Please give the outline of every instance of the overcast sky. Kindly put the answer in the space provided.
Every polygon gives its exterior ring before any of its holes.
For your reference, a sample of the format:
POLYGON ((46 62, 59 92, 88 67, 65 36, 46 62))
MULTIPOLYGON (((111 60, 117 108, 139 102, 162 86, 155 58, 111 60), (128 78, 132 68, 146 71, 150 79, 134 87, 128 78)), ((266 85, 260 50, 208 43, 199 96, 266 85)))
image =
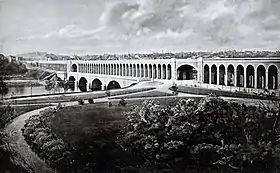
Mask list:
POLYGON ((38 51, 43 51, 64 54, 88 54, 111 53, 145 52, 162 51, 200 51, 228 49, 275 50, 280 48, 280 0, 159 0, 38 0, 0 0, 0 52, 7 54, 14 54, 38 51))

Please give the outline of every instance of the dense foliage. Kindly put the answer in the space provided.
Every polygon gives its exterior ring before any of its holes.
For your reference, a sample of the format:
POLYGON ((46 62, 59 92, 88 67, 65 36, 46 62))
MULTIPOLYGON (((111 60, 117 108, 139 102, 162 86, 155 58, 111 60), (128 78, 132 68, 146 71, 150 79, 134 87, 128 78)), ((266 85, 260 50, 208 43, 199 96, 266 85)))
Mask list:
POLYGON ((7 75, 12 75, 25 74, 27 71, 27 69, 25 65, 21 63, 17 63, 11 62, 8 61, 8 57, 7 59, 4 55, 0 54, 0 76, 7 75))
POLYGON ((26 122, 23 129, 22 129, 24 137, 27 142, 32 148, 38 152, 39 156, 46 158, 50 165, 54 167, 58 167, 62 166, 65 168, 69 168, 72 163, 69 158, 70 154, 71 154, 69 149, 66 143, 61 139, 54 134, 49 127, 46 126, 45 122, 52 116, 55 111, 56 113, 56 109, 50 108, 43 111, 41 111, 39 115, 34 115, 29 118, 26 122))
POLYGON ((13 110, 11 106, 2 105, 0 102, 0 130, 2 127, 3 129, 6 124, 11 118, 13 114, 13 110))
POLYGON ((199 101, 195 101, 191 99, 185 100, 180 100, 176 106, 172 107, 163 107, 153 101, 146 101, 140 106, 136 106, 131 111, 126 114, 127 120, 127 126, 119 140, 120 145, 125 149, 132 152, 145 159, 145 166, 151 169, 158 170, 168 170, 172 172, 184 172, 189 169, 210 170, 214 171, 223 170, 238 172, 261 172, 274 170, 279 167, 280 143, 279 145, 280 136, 279 119, 278 121, 279 112, 272 108, 269 110, 265 110, 261 107, 251 106, 231 102, 227 102, 220 98, 210 96, 199 101))

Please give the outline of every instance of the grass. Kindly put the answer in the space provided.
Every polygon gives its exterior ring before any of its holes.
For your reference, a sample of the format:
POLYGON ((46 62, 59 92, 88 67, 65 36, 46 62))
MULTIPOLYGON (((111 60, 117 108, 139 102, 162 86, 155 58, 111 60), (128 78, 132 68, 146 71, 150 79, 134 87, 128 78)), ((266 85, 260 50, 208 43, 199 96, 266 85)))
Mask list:
MULTIPOLYGON (((105 91, 100 92, 100 91, 98 92, 92 92, 78 96, 75 95, 75 96, 67 94, 67 93, 59 95, 60 96, 51 97, 50 99, 42 98, 36 98, 21 100, 17 100, 16 103, 19 104, 31 104, 36 103, 34 104, 57 102, 64 102, 77 101, 83 99, 87 99, 91 98, 95 99, 100 98, 107 97, 105 91)), ((146 91, 154 89, 154 88, 150 87, 152 88, 148 88, 130 89, 124 89, 114 90, 110 90, 110 95, 113 96, 126 94, 135 93, 146 91)))
MULTIPOLYGON (((138 163, 138 159, 133 157, 128 153, 119 148, 119 146, 115 143, 117 135, 120 131, 125 118, 122 114, 130 108, 126 107, 119 107, 115 106, 109 107, 104 104, 90 104, 86 105, 79 105, 70 107, 66 107, 56 113, 54 117, 50 119, 47 124, 57 136, 65 141, 73 149, 71 157, 73 158, 74 162, 70 170, 68 168, 67 172, 71 170, 71 172, 85 172, 89 171, 100 172, 119 172, 120 167, 124 167, 127 165, 135 165, 138 163)), ((66 172, 64 168, 61 168, 62 172, 66 172)))
POLYGON ((113 99, 128 98, 137 98, 152 97, 160 97, 169 96, 173 96, 173 95, 168 93, 157 91, 147 91, 149 92, 138 93, 127 95, 110 98, 113 99))
MULTIPOLYGON (((198 88, 183 86, 178 86, 178 90, 177 91, 179 92, 193 94, 205 95, 214 94, 218 96, 232 97, 243 98, 261 99, 267 99, 269 100, 271 98, 266 98, 256 95, 248 93, 236 92, 225 91, 219 90, 208 89, 202 88, 198 88)), ((278 97, 277 99, 279 99, 278 97)))

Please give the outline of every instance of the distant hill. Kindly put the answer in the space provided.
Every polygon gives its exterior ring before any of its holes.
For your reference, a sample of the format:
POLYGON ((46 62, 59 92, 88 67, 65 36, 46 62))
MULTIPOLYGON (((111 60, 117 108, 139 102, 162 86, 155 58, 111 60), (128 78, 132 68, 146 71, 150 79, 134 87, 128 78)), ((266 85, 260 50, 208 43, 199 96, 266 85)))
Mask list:
POLYGON ((27 60, 43 60, 43 57, 47 54, 49 53, 46 52, 29 52, 31 53, 18 54, 14 56, 21 57, 22 57, 27 60))
POLYGON ((54 60, 68 60, 72 58, 69 56, 61 55, 57 55, 52 53, 42 52, 32 52, 30 53, 18 54, 15 56, 19 57, 23 57, 23 59, 28 60, 51 60, 49 59, 54 60))
POLYGON ((28 60, 112 60, 135 59, 164 59, 175 58, 179 59, 194 58, 202 57, 207 58, 213 58, 217 57, 222 58, 244 58, 275 57, 280 57, 280 51, 243 51, 231 50, 229 51, 204 52, 182 52, 172 53, 170 52, 164 53, 134 54, 128 54, 118 55, 114 54, 94 55, 85 55, 81 56, 75 55, 68 56, 64 55, 57 55, 52 53, 42 52, 34 52, 23 54, 19 54, 15 56, 18 56, 23 57, 23 59, 28 60))

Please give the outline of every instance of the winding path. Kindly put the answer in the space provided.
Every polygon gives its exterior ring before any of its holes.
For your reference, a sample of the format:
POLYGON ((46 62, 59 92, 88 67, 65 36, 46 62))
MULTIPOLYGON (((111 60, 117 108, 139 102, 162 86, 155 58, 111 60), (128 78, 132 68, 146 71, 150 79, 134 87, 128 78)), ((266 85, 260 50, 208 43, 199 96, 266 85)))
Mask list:
POLYGON ((29 172, 40 173, 53 173, 54 171, 42 160, 41 160, 35 152, 33 152, 23 137, 21 129, 23 128, 26 119, 35 114, 37 114, 41 111, 48 108, 49 107, 45 107, 45 108, 38 109, 24 114, 16 118, 9 124, 5 127, 4 131, 7 135, 6 141, 10 144, 10 148, 17 153, 16 157, 20 157, 21 158, 16 158, 14 159, 18 162, 17 164, 23 165, 27 165, 33 170, 29 170, 29 172))

